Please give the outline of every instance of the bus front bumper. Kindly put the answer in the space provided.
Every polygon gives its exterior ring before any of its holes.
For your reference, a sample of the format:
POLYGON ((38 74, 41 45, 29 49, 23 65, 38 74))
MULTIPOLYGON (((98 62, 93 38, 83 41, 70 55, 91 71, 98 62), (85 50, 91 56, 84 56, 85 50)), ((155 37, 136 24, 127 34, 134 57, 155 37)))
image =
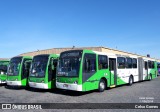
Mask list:
POLYGON ((21 81, 7 81, 7 85, 14 86, 21 86, 21 81))
POLYGON ((42 83, 30 82, 29 81, 29 86, 34 88, 43 89, 48 89, 48 84, 42 83))
POLYGON ((82 91, 82 85, 75 84, 71 84, 65 83, 56 82, 56 87, 60 89, 72 90, 75 91, 82 91))

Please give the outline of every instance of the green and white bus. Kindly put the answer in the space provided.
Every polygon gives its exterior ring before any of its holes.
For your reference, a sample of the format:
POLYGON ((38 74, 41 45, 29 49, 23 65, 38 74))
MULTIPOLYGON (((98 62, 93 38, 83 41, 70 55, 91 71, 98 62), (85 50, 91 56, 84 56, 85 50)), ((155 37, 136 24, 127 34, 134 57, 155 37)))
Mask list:
POLYGON ((32 59, 32 57, 28 56, 19 56, 11 58, 8 68, 7 73, 7 85, 12 86, 24 86, 22 87, 28 86, 28 79, 30 66, 32 59))
POLYGON ((135 82, 141 81, 144 80, 154 79, 156 76, 157 72, 157 64, 155 60, 148 58, 139 57, 135 55, 123 56, 125 55, 117 54, 113 54, 104 52, 100 52, 89 50, 69 50, 71 51, 66 51, 61 53, 60 56, 57 69, 57 72, 56 87, 62 89, 78 91, 88 91, 97 89, 101 92, 103 92, 106 88, 107 87, 114 87, 118 85, 128 84, 131 85, 135 82), (147 65, 145 65, 145 62, 147 62, 147 65))
POLYGON ((0 84, 5 83, 6 83, 7 75, 7 69, 9 62, 9 60, 0 60, 0 84))
POLYGON ((33 57, 33 60, 31 66, 29 78, 29 86, 34 88, 45 89, 50 89, 55 88, 56 71, 57 63, 59 56, 60 55, 54 54, 44 54, 40 55, 37 55, 33 57))

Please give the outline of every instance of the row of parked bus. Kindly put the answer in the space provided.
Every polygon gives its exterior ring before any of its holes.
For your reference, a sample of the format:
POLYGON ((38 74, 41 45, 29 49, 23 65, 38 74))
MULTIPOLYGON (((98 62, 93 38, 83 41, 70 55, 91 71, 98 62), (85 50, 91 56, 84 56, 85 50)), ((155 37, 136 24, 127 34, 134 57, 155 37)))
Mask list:
POLYGON ((113 53, 101 52, 90 50, 82 49, 84 50, 71 50, 65 51, 60 53, 60 55, 56 54, 43 54, 37 55, 33 57, 27 56, 20 56, 14 57, 9 60, 0 61, 0 83, 7 83, 8 86, 19 86, 36 88, 43 89, 51 89, 56 88, 77 91, 88 91, 98 89, 101 93, 108 87, 115 87, 119 85, 127 84, 131 85, 135 82, 147 80, 151 80, 157 77, 160 72, 160 64, 154 59, 148 57, 130 56, 118 54, 113 53))

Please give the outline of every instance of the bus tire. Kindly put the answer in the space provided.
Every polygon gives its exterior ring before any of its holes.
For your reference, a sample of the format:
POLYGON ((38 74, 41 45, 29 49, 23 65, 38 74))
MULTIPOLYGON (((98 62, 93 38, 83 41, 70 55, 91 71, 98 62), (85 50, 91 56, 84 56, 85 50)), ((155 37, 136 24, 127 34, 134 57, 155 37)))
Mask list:
POLYGON ((130 87, 133 83, 133 78, 134 77, 130 76, 129 81, 129 85, 130 87))
POLYGON ((106 88, 106 83, 102 78, 99 83, 99 87, 98 90, 99 92, 103 92, 106 88))

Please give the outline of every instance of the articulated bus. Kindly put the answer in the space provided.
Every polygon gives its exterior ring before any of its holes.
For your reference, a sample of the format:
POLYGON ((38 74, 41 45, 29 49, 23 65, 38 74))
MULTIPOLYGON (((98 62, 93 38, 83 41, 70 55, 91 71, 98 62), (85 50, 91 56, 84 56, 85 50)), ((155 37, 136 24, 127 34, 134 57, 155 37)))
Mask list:
POLYGON ((32 59, 32 57, 28 56, 19 56, 11 58, 8 68, 7 73, 7 85, 12 86, 21 86, 25 87, 28 86, 28 79, 30 66, 32 59))
POLYGON ((33 60, 31 66, 29 78, 29 86, 34 88, 45 89, 50 89, 55 88, 56 71, 57 63, 59 56, 60 55, 54 54, 46 54, 42 55, 38 55, 33 57, 33 60))
POLYGON ((123 56, 125 55, 113 54, 104 52, 100 52, 89 50, 71 50, 69 51, 61 52, 57 68, 57 74, 56 87, 62 89, 78 91, 88 91, 97 89, 101 92, 102 92, 108 87, 114 87, 120 85, 127 84, 131 85, 135 82, 154 79, 157 75, 157 65, 156 61, 150 58, 139 57, 135 55, 123 56))
POLYGON ((9 62, 9 60, 0 60, 0 84, 5 83, 6 83, 7 75, 7 69, 9 62))

